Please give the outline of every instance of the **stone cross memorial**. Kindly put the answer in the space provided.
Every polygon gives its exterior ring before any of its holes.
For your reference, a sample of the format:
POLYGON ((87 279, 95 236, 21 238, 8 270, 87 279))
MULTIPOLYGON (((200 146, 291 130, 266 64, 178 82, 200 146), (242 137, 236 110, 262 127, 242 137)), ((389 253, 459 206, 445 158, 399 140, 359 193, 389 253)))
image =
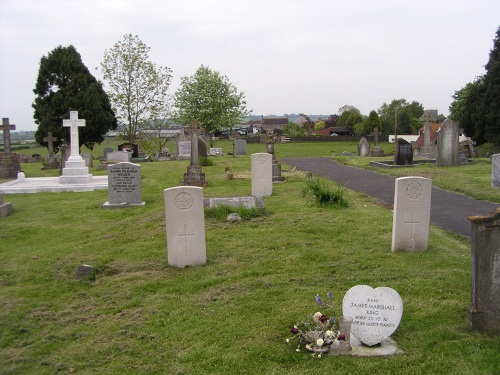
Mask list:
POLYGON ((492 187, 496 188, 500 188, 500 153, 499 153, 492 155, 492 187))
POLYGON ((16 125, 12 124, 9 124, 9 118, 3 118, 2 121, 3 138, 4 148, 4 152, 2 152, 6 155, 11 155, 10 131, 16 129, 16 125))
POLYGON ((44 137, 43 142, 47 142, 48 150, 49 154, 45 161, 43 165, 43 169, 56 169, 60 167, 60 163, 59 162, 56 158, 54 154, 54 144, 53 146, 54 141, 57 141, 57 138, 52 136, 52 132, 48 132, 46 137, 44 137))
POLYGON ((201 265, 206 263, 206 251, 204 209, 203 188, 194 186, 182 186, 166 189, 164 191, 166 226, 167 248, 167 257, 169 265, 180 268, 187 266, 201 265))
POLYGON ((412 252, 423 251, 427 250, 429 232, 430 212, 432 185, 432 180, 420 177, 404 177, 395 179, 394 211, 393 216, 392 243, 392 251, 407 251, 412 252))
POLYGON ((127 162, 123 162, 108 166, 108 188, 109 200, 103 204, 103 208, 121 208, 139 206, 144 206, 145 202, 142 201, 141 182, 141 165, 127 162))
POLYGON ((348 290, 343 299, 342 312, 343 316, 352 318, 351 333, 360 341, 365 345, 372 346, 379 344, 384 340, 390 337, 397 329, 401 320, 403 311, 403 302, 400 296, 394 289, 387 287, 379 287, 374 289, 366 285, 357 285, 348 290))
POLYGON ((4 149, 3 153, 0 153, 0 177, 5 178, 13 177, 13 178, 17 177, 17 173, 21 170, 20 163, 20 155, 16 153, 11 153, 10 132, 11 130, 15 130, 15 125, 9 123, 9 118, 3 118, 1 128, 3 132, 4 145, 4 149))
POLYGON ((468 218, 472 225, 471 236, 471 261, 472 266, 471 279, 472 283, 471 294, 471 305, 468 310, 468 324, 470 329, 488 334, 494 336, 500 336, 500 208, 496 208, 498 209, 489 216, 469 216, 468 218))
POLYGON ((85 119, 78 119, 78 111, 70 111, 70 119, 63 120, 63 127, 70 127, 70 155, 62 171, 62 176, 58 177, 61 184, 89 184, 92 180, 92 176, 88 171, 88 167, 85 166, 85 162, 79 153, 79 138, 78 129, 85 126, 85 119))
POLYGON ((272 194, 273 173, 272 160, 272 155, 268 153, 256 153, 251 155, 251 169, 252 191, 252 195, 257 196, 271 196, 272 194))

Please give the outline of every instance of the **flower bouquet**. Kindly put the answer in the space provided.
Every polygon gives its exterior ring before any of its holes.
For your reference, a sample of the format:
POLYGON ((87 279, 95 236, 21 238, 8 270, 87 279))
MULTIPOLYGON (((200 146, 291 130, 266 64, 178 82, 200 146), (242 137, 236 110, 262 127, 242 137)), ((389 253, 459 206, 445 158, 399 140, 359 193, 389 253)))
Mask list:
POLYGON ((296 351, 299 352, 302 345, 310 352, 319 357, 328 352, 332 349, 345 351, 350 349, 348 341, 350 332, 348 333, 339 330, 341 327, 341 320, 334 318, 334 305, 332 299, 332 293, 327 293, 328 303, 323 301, 319 295, 315 296, 316 301, 325 313, 330 310, 330 316, 318 311, 309 317, 305 321, 301 321, 295 324, 289 331, 295 336, 286 339, 287 343, 291 343, 296 340, 298 344, 296 351))

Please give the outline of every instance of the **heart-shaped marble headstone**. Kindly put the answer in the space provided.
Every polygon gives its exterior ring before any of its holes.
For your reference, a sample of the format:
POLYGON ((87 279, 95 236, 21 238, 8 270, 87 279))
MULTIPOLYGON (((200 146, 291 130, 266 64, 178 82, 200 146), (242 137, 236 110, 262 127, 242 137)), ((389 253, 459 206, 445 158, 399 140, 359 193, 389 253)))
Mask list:
POLYGON ((343 315, 353 318, 353 322, 351 328, 351 333, 363 343, 369 346, 376 345, 386 338, 390 337, 396 330, 401 320, 403 309, 403 303, 399 294, 391 288, 385 287, 379 287, 375 289, 366 285, 357 285, 348 290, 343 299, 343 315))

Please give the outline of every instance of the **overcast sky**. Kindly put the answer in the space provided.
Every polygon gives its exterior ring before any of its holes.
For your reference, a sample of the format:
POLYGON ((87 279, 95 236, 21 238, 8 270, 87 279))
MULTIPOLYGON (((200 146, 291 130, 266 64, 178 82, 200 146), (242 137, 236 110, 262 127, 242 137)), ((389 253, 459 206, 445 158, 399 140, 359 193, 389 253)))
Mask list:
POLYGON ((483 74, 500 20, 500 0, 488 0, 238 0, 0 0, 0 117, 8 117, 17 130, 36 130, 33 114, 34 89, 41 57, 46 56, 56 47, 73 45, 81 55, 83 62, 97 79, 101 80, 100 66, 104 52, 129 33, 136 35, 150 48, 150 60, 158 66, 168 66, 173 72, 171 95, 178 89, 181 76, 191 76, 202 63, 228 77, 229 81, 245 94, 248 108, 258 115, 302 113, 333 115, 345 104, 354 105, 365 115, 394 99, 403 98, 420 102, 427 109, 437 109, 446 116, 454 93, 477 76, 483 74))

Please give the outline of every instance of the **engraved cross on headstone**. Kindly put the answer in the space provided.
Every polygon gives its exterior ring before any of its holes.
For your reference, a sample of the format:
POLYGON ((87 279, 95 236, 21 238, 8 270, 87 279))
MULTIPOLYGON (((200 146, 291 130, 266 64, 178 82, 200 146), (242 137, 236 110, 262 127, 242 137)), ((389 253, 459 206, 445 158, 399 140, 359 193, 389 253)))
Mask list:
POLYGON ((54 141, 57 141, 57 138, 52 136, 52 132, 48 132, 47 135, 48 133, 47 137, 44 138, 43 141, 48 143, 48 147, 49 155, 50 158, 54 157, 53 144, 54 141))
POLYGON ((15 130, 16 128, 14 124, 9 124, 9 118, 3 118, 2 121, 3 138, 4 146, 4 154, 7 155, 11 155, 10 130, 15 130))
POLYGON ((185 247, 185 251, 188 252, 188 237, 193 237, 195 236, 194 233, 189 234, 187 230, 187 226, 186 224, 182 227, 184 227, 184 233, 177 234, 178 237, 183 237, 184 239, 185 247))
POLYGON ((63 127, 70 127, 70 142, 71 150, 70 157, 79 157, 79 138, 78 127, 85 127, 85 119, 78 119, 78 111, 70 111, 70 119, 63 119, 63 127))
POLYGON ((411 221, 405 221, 405 224, 410 224, 411 226, 410 239, 413 240, 413 235, 414 225, 416 224, 420 224, 420 221, 415 221, 414 215, 416 214, 412 213, 411 216, 411 221))

